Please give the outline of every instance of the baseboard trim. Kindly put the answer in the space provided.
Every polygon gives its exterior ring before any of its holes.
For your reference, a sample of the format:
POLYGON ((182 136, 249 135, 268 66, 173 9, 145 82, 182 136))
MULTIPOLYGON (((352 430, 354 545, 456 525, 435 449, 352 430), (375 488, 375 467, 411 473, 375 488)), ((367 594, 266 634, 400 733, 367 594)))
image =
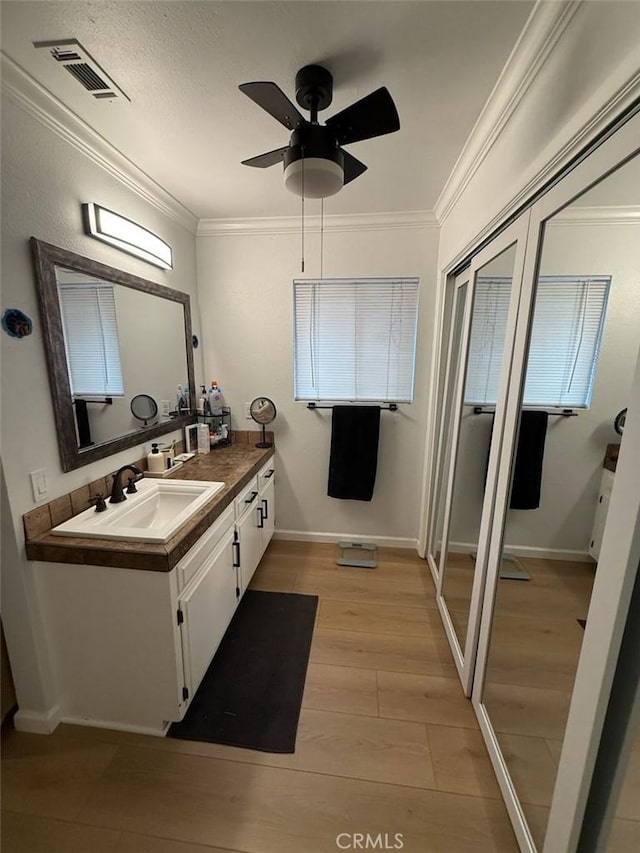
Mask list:
POLYGON ((14 726, 17 731, 39 734, 51 734, 57 727, 61 721, 60 714, 60 707, 56 705, 48 711, 31 711, 18 709, 13 718, 14 726))
MULTIPOLYGON (((508 544, 504 544, 504 551, 511 555, 519 557, 525 557, 541 559, 549 559, 573 562, 585 562, 596 563, 587 551, 574 550, 568 549, 554 549, 508 544)), ((478 543, 455 542, 450 542, 448 548, 448 553, 455 553, 470 554, 478 551, 478 543)))
POLYGON ((340 541, 362 541, 371 542, 381 547, 412 549, 418 550, 418 540, 416 539, 365 534, 284 530, 276 530, 273 539, 296 541, 326 543, 336 543, 340 541))
POLYGON ((114 730, 157 737, 164 737, 171 723, 169 722, 158 728, 112 721, 110 720, 101 720, 89 719, 82 717, 64 716, 60 718, 60 722, 67 724, 80 726, 114 730))

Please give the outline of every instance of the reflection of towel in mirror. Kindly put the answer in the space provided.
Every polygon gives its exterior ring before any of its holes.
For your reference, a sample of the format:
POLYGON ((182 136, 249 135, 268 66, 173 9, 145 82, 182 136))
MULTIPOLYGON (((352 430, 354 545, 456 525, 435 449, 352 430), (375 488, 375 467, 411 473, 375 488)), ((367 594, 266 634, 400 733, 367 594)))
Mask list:
POLYGON ((543 411, 534 411, 526 410, 521 412, 521 417, 510 503, 510 509, 537 509, 540 505, 545 442, 548 422, 548 413, 543 411))
POLYGON ((333 406, 331 446, 329 467, 328 496, 336 498, 370 501, 373 494, 377 468, 377 460, 379 436, 380 406, 333 406))
MULTIPOLYGON (((540 507, 542 474, 544 457, 544 451, 548 419, 548 413, 543 411, 522 410, 510 503, 510 508, 523 510, 534 509, 540 507)), ((494 423, 493 417, 487 453, 487 465, 485 471, 485 489, 494 423)))

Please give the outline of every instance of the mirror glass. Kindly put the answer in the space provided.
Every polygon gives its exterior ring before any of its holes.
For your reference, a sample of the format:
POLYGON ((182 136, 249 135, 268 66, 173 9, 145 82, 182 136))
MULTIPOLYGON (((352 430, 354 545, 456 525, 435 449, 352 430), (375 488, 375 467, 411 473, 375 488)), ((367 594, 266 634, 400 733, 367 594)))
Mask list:
POLYGON ((439 567, 443 538, 447 476, 450 464, 452 440, 455 388, 461 351, 462 333, 468 289, 469 272, 468 270, 453 281, 448 289, 449 305, 445 305, 445 328, 449 329, 442 355, 439 386, 440 390, 439 409, 442 413, 438 441, 434 492, 435 496, 429 552, 435 566, 439 567))
POLYGON ((544 229, 516 447, 483 696, 483 702, 537 846, 542 849, 557 770, 589 606, 619 445, 625 439, 614 430, 616 416, 626 405, 638 356, 640 320, 640 220, 630 212, 639 208, 640 158, 629 162, 549 220, 544 229))
POLYGON ((186 293, 138 277, 34 238, 30 239, 36 275, 43 343, 45 350, 62 471, 69 471, 194 423, 195 413, 189 403, 195 394, 190 298, 186 293), (146 398, 144 412, 136 405, 146 398))
POLYGON ((443 577, 443 593, 460 648, 464 649, 467 631, 485 488, 493 419, 505 349, 506 327, 516 252, 514 243, 478 270, 476 275, 463 386, 462 405, 450 511, 450 517, 443 577), (480 415, 473 411, 478 406, 484 410, 480 415))
POLYGON ((606 846, 607 853, 629 853, 640 849, 640 815, 638 811, 638 804, 640 800, 640 715, 637 710, 635 718, 632 722, 628 737, 629 748, 623 753, 622 760, 626 764, 621 786, 618 792, 610 833, 606 846))
POLYGON ((177 413, 177 387, 188 388, 188 377, 183 304, 56 265, 55 273, 64 334, 66 364, 75 415, 77 446, 82 450, 140 430, 145 426, 171 420, 177 413), (147 395, 155 401, 158 413, 153 417, 153 406, 140 413, 137 400, 133 407, 138 415, 147 414, 145 418, 136 417, 132 410, 132 400, 140 395, 147 395))

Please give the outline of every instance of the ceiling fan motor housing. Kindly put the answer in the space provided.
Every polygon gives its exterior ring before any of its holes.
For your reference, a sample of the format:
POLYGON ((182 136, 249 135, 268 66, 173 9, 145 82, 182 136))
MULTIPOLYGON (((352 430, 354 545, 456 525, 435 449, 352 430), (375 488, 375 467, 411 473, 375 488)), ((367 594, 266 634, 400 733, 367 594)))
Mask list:
POLYGON ((304 109, 316 113, 329 107, 332 101, 333 83, 333 78, 330 72, 321 66, 315 65, 308 65, 298 71, 295 78, 296 102, 304 109))

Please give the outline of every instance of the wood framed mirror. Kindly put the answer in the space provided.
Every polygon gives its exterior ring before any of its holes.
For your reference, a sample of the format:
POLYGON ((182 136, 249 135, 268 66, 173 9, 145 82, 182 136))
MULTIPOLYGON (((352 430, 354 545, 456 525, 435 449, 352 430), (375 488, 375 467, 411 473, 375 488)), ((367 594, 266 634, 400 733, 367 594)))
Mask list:
POLYGON ((68 472, 193 423, 195 418, 195 388, 190 301, 188 294, 144 279, 31 237, 31 241, 44 342, 62 469, 68 472), (142 426, 130 409, 131 400, 141 394, 150 395, 158 404, 158 416, 142 426), (177 386, 183 387, 183 405, 178 405, 177 386))

